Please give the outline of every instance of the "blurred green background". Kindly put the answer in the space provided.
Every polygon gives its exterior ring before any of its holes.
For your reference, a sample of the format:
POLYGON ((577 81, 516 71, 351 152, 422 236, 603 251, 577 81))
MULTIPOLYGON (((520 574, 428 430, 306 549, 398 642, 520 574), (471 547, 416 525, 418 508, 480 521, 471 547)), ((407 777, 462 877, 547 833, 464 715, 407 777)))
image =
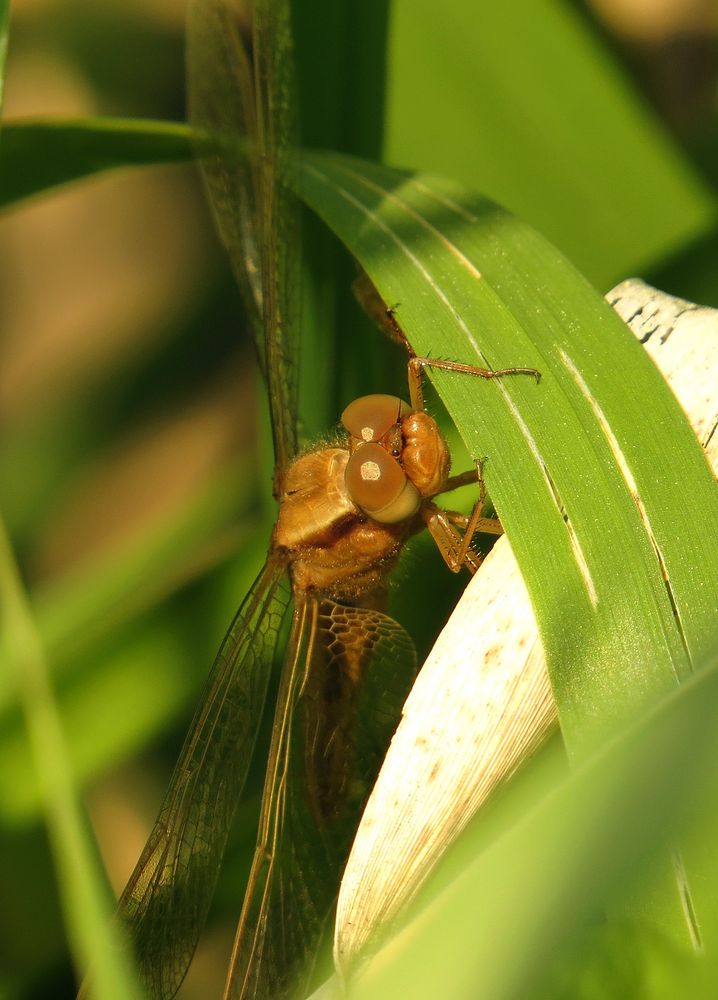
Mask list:
MULTIPOLYGON (((229 620, 263 558, 273 517, 266 422, 261 385, 236 290, 212 229, 195 170, 185 165, 118 172, 70 186, 6 212, 0 222, 0 292, 2 411, 0 503, 33 598, 76 768, 109 879, 119 892, 142 848, 206 672, 229 620)), ((603 291, 632 274, 699 303, 718 305, 718 241, 715 150, 718 146, 718 14, 713 2, 598 0, 584 5, 542 0, 452 0, 439 6, 420 0, 358 5, 297 2, 297 55, 304 142, 445 174, 496 198, 542 231, 603 291)), ((20 0, 13 7, 5 102, 5 117, 116 115, 181 120, 184 116, 184 4, 170 0, 20 0)), ((72 997, 74 986, 21 718, 5 672, 0 682, 0 998, 72 997)), ((302 427, 308 436, 332 425, 347 401, 362 390, 403 392, 402 357, 376 335, 350 299, 351 264, 308 217, 305 307, 311 331, 304 349, 302 427)), ((257 767, 239 819, 206 937, 180 996, 214 996, 221 987, 252 836, 261 773, 257 767)), ((398 570, 392 608, 425 652, 462 584, 441 571, 429 544, 417 540, 398 570)))

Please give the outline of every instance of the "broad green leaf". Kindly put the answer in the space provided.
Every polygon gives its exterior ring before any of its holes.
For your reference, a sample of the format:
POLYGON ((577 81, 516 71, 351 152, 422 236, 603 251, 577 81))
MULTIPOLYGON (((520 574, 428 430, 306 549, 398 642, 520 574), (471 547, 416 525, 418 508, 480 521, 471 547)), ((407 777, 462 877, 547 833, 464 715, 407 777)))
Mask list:
POLYGON ((356 255, 387 303, 400 302, 395 315, 417 353, 491 367, 534 366, 543 373, 540 385, 522 375, 489 382, 439 371, 432 377, 472 456, 486 457, 485 478, 532 595, 556 691, 566 742, 575 757, 608 733, 607 720, 626 718, 691 672, 691 664, 715 634, 715 581, 718 562, 718 496, 703 454, 676 401, 651 362, 617 316, 560 254, 533 230, 493 204, 439 178, 413 177, 341 157, 307 156, 304 178, 306 197, 356 255), (691 511, 676 525, 675 510, 691 511))
MULTIPOLYGON (((540 386, 519 375, 490 383, 439 371, 432 377, 472 456, 486 457, 484 478, 518 560, 536 612, 568 752, 576 762, 692 672, 694 664, 715 639, 718 495, 704 456, 679 407, 652 363, 616 315, 558 253, 529 228, 493 204, 438 178, 402 175, 371 165, 332 156, 306 158, 305 195, 356 255, 387 303, 400 303, 394 314, 417 353, 491 367, 534 366, 543 373, 540 386), (692 512, 676 526, 675 510, 692 512)), ((673 873, 658 875, 651 917, 686 945, 692 933, 676 892, 673 873)))

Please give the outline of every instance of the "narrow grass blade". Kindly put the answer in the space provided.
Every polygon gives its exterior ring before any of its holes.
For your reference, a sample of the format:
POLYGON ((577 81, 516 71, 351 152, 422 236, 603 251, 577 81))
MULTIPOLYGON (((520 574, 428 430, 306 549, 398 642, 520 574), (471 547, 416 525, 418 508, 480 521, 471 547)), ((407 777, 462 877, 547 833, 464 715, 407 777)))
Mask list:
POLYGON ((40 780, 47 825, 54 855, 61 898, 76 968, 80 974, 92 964, 95 994, 98 1000, 126 1000, 139 995, 132 972, 115 943, 117 928, 109 922, 109 906, 102 892, 101 879, 92 859, 92 853, 77 805, 60 722, 47 675, 46 663, 14 561, 4 526, 0 523, 0 593, 2 609, 3 658, 6 670, 13 672, 24 711, 36 766, 40 780))
POLYGON ((192 135, 190 128, 186 124, 117 118, 99 118, 13 121, 4 125, 0 159, 2 182, 0 186, 0 209, 59 185, 90 176, 101 171, 123 167, 190 160, 193 156, 192 135))

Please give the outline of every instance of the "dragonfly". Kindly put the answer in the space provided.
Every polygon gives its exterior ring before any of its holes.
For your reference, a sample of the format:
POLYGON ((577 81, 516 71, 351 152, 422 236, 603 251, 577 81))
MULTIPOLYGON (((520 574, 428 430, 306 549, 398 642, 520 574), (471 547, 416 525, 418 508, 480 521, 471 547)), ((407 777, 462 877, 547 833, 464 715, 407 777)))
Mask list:
MULTIPOLYGON (((254 854, 225 986, 225 998, 283 998, 301 994, 333 903, 354 831, 416 672, 415 649, 406 631, 383 611, 387 577, 408 538, 427 526, 450 568, 476 570, 481 558, 470 545, 476 530, 502 531, 498 520, 482 517, 483 490, 470 517, 445 511, 433 502, 436 495, 478 478, 475 473, 451 477, 448 446, 423 404, 421 373, 428 364, 489 378, 533 369, 493 371, 411 356, 408 363, 410 404, 388 394, 364 397, 349 404, 342 416, 343 440, 299 453, 297 429, 297 295, 300 276, 298 204, 291 190, 295 138, 289 9, 285 0, 258 0, 254 7, 250 52, 230 0, 194 0, 190 10, 188 55, 190 115, 198 131, 212 139, 201 155, 204 178, 215 219, 245 298, 269 395, 276 467, 273 489, 280 508, 264 567, 239 608, 216 657, 151 834, 118 904, 148 996, 161 1000, 175 995, 186 973, 208 913, 233 817, 244 785, 266 699, 269 678, 285 620, 290 616, 254 854)), ((392 310, 382 310, 387 328, 403 339, 392 310)))

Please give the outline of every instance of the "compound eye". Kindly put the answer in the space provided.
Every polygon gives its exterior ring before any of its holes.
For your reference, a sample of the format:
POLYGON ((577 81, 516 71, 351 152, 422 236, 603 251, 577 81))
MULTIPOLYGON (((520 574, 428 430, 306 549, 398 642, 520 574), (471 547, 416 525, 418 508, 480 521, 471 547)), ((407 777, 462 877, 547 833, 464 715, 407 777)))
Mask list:
POLYGON ((421 498, 415 486, 407 477, 399 464, 377 443, 366 443, 358 446, 350 456, 345 472, 345 481, 348 494, 357 507, 378 523, 398 523, 411 517, 419 509, 421 498))
POLYGON ((373 394, 358 398, 348 405, 342 414, 341 421, 350 435, 360 441, 375 442, 381 439, 388 430, 411 411, 410 407, 398 397, 384 394, 373 394))

